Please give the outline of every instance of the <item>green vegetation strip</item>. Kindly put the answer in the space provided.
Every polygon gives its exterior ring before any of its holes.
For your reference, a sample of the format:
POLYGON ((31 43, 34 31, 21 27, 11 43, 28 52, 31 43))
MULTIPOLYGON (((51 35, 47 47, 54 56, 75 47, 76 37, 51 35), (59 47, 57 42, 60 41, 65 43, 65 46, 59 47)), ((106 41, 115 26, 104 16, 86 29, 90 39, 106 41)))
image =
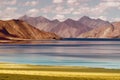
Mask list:
POLYGON ((110 69, 96 68, 80 67, 75 67, 59 66, 43 66, 31 65, 27 65, 13 64, 1 63, 0 66, 0 80, 120 80, 120 69, 110 69))

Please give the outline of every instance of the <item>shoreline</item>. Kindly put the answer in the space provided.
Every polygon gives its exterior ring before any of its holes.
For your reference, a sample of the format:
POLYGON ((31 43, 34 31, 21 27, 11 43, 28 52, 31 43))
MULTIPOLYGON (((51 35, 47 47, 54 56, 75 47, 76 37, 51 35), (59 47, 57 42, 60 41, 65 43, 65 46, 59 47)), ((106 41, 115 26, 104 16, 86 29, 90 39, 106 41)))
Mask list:
POLYGON ((110 69, 98 68, 82 67, 66 66, 50 66, 36 65, 22 64, 6 63, 0 63, 0 80, 6 80, 7 77, 7 80, 67 80, 65 79, 74 80, 87 80, 85 79, 92 80, 120 80, 120 69, 110 69), (19 77, 20 79, 17 78, 19 77))
POLYGON ((72 66, 74 65, 48 65, 36 64, 24 63, 20 63, 8 62, 0 62, 0 64, 13 64, 20 65, 24 65, 37 66, 42 66, 46 67, 44 66, 55 67, 80 67, 89 68, 102 69, 109 69, 116 70, 120 70, 120 68, 112 68, 108 67, 110 68, 106 67, 98 67, 88 66, 84 66, 80 65, 82 66, 76 65, 72 66))

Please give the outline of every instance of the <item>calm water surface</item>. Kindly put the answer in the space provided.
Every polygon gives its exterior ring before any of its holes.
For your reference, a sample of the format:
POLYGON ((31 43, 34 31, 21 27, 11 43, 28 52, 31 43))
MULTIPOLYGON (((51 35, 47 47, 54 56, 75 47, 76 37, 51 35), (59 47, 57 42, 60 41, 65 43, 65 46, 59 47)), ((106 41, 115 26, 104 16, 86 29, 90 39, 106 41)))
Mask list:
POLYGON ((6 62, 15 63, 26 64, 43 65, 52 65, 69 66, 82 66, 93 67, 110 68, 116 68, 120 69, 120 41, 81 41, 77 40, 72 41, 66 40, 61 41, 57 41, 51 40, 53 41, 35 41, 19 42, 16 44, 1 44, 0 47, 0 62, 6 62))

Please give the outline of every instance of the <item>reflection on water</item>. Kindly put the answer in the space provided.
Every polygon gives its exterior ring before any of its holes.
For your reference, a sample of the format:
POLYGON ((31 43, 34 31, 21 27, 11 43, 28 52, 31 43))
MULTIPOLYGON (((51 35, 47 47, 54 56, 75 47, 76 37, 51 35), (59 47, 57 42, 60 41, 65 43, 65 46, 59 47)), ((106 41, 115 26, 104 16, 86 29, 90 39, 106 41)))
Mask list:
POLYGON ((16 44, 1 44, 0 47, 0 62, 5 62, 22 63, 29 64, 46 65, 55 65, 78 66, 98 67, 109 68, 120 68, 120 42, 118 41, 68 41, 56 41, 52 40, 54 41, 29 41, 25 42, 21 41, 16 44))

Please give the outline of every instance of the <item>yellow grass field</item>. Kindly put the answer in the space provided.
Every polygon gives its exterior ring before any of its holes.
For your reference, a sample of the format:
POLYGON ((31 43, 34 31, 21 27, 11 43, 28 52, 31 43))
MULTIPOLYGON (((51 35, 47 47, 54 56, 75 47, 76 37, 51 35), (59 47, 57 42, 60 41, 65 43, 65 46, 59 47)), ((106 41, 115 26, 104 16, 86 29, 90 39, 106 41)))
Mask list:
POLYGON ((32 65, 12 64, 4 63, 0 63, 0 80, 120 80, 120 69, 110 69, 96 68, 80 67, 75 67, 59 66, 42 66, 32 65))

